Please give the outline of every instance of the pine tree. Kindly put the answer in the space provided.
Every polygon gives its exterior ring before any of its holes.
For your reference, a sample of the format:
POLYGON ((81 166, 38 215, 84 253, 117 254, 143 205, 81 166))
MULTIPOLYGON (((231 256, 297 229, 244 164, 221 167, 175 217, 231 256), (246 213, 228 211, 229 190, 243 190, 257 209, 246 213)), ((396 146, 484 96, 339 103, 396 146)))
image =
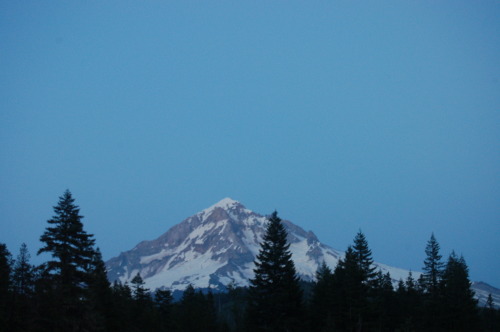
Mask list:
POLYGON ((48 220, 49 225, 39 240, 45 244, 37 253, 50 253, 52 258, 42 266, 44 276, 52 281, 44 285, 54 288, 50 291, 54 297, 49 305, 53 306, 52 330, 70 331, 84 329, 93 324, 89 321, 88 294, 88 289, 91 277, 92 264, 95 252, 93 235, 85 233, 81 219, 84 217, 79 214, 79 208, 74 204, 74 200, 69 190, 66 190, 54 209, 55 214, 52 219, 48 220))
POLYGON ((87 272, 95 252, 93 248, 94 242, 93 235, 88 234, 84 231, 82 222, 83 216, 79 215, 79 208, 74 204, 74 200, 69 190, 67 190, 59 200, 58 205, 54 207, 55 216, 47 222, 54 227, 48 227, 39 240, 46 244, 38 251, 38 255, 45 252, 51 253, 53 259, 46 263, 46 270, 54 275, 59 285, 69 291, 73 291, 78 293, 77 290, 82 288, 80 285, 88 283, 87 272))
POLYGON ((35 274, 34 267, 29 263, 30 259, 30 255, 26 244, 22 243, 19 254, 15 262, 13 270, 13 278, 12 276, 14 292, 19 295, 29 296, 33 292, 34 288, 34 282, 35 274))
POLYGON ((443 316, 442 320, 445 324, 446 329, 450 331, 472 331, 478 329, 478 320, 477 301, 474 297, 474 293, 471 288, 471 283, 469 278, 468 267, 462 255, 459 259, 453 251, 448 260, 442 278, 443 305, 442 306, 443 316))
POLYGON ((151 295, 148 289, 144 287, 145 283, 141 276, 138 272, 135 277, 131 280, 132 296, 134 302, 133 309, 133 324, 136 330, 154 330, 153 323, 152 315, 153 304, 152 300, 151 295))
POLYGON ((481 311, 481 315, 482 323, 484 331, 498 331, 500 326, 500 310, 495 309, 495 304, 491 293, 489 293, 485 307, 481 311))
POLYGON ((444 265, 441 260, 442 257, 439 252, 440 247, 433 233, 425 249, 426 257, 424 261, 423 274, 420 276, 419 281, 420 286, 423 291, 422 314, 422 328, 429 331, 440 331, 443 327, 443 322, 442 318, 443 314, 443 305, 441 288, 440 288, 444 265))
POLYGON ((203 324, 200 324, 199 314, 199 310, 200 306, 199 299, 193 286, 189 284, 184 291, 182 297, 178 306, 176 315, 177 319, 178 329, 180 331, 203 331, 203 324))
POLYGON ((216 312, 214 296, 211 290, 209 290, 203 300, 204 306, 202 310, 202 318, 205 323, 205 327, 204 331, 217 331, 217 312, 216 312))
POLYGON ((11 292, 10 293, 11 285, 12 259, 11 254, 4 243, 0 243, 0 331, 8 331, 9 303, 11 292))
POLYGON ((357 255, 352 246, 348 246, 344 258, 340 260, 334 272, 334 278, 335 288, 339 290, 336 299, 337 304, 336 325, 340 330, 362 330, 365 322, 367 307, 367 286, 364 277, 365 274, 361 271, 357 255))
POLYGON ((112 304, 110 307, 110 317, 107 324, 108 328, 108 331, 132 331, 135 327, 135 316, 137 316, 135 302, 132 297, 132 292, 127 283, 123 284, 119 281, 115 280, 111 288, 111 300, 112 304))
POLYGON ((407 331, 419 330, 417 327, 421 320, 421 293, 411 271, 410 271, 407 278, 404 282, 404 289, 401 291, 398 290, 398 295, 400 306, 400 311, 401 329, 407 331))
POLYGON ((486 307, 489 310, 494 310, 494 303, 493 298, 490 292, 487 298, 486 307))
POLYGON ((437 297, 438 296, 440 280, 443 273, 443 269, 444 265, 441 260, 442 257, 439 252, 440 248, 439 244, 435 238, 433 232, 430 239, 428 242, 425 250, 426 256, 424 263, 422 278, 422 286, 425 292, 433 297, 437 297))
POLYGON ((248 312, 249 322, 252 330, 271 331, 287 331, 300 330, 302 321, 302 294, 291 253, 287 241, 287 233, 278 215, 275 211, 270 217, 259 253, 255 262, 255 277, 250 280, 248 312))
POLYGON ((334 304, 333 287, 333 272, 323 260, 316 273, 316 283, 314 284, 311 302, 311 330, 316 331, 329 330, 333 329, 334 304))
POLYGON ((13 295, 13 301, 12 305, 14 313, 12 316, 12 325, 13 329, 21 331, 27 331, 33 329, 34 325, 35 310, 34 301, 35 273, 35 267, 29 263, 30 255, 25 243, 23 243, 13 267, 12 281, 13 295))
POLYGON ((150 294, 149 289, 148 289, 144 287, 145 283, 142 278, 139 272, 138 272, 135 277, 131 280, 133 298, 142 305, 150 301, 151 297, 150 294))
POLYGON ((375 271, 376 269, 373 263, 372 253, 368 246, 368 243, 364 234, 360 230, 354 238, 354 242, 353 249, 356 256, 357 263, 361 273, 362 282, 368 284, 374 280, 377 274, 375 271))
POLYGON ((10 290, 11 286, 12 262, 12 256, 8 249, 6 245, 0 242, 0 295, 3 299, 7 298, 8 291, 10 290))
POLYGON ((170 290, 164 290, 158 289, 160 290, 156 290, 154 297, 154 301, 159 313, 159 321, 160 329, 167 331, 172 329, 174 325, 172 319, 173 321, 173 316, 172 312, 173 308, 173 298, 172 294, 170 290))
POLYGON ((216 331, 217 325, 213 300, 213 296, 209 293, 206 297, 201 291, 196 291, 190 283, 184 292, 178 307, 176 317, 177 317, 178 331, 207 332, 216 331))
POLYGON ((351 330, 356 330, 370 328, 371 312, 370 303, 375 295, 372 291, 377 285, 376 273, 373 264, 372 254, 365 236, 360 230, 354 238, 353 245, 348 246, 343 259, 339 261, 334 273, 335 287, 341 290, 337 291, 336 299, 337 306, 336 325, 339 329, 351 330))
POLYGON ((405 282, 405 286, 408 292, 417 292, 417 285, 414 278, 413 279, 413 275, 412 271, 410 271, 407 278, 405 282))
POLYGON ((226 311, 226 317, 224 320, 226 324, 229 331, 239 331, 244 329, 245 325, 245 320, 247 297, 246 288, 238 287, 235 286, 234 282, 232 282, 227 286, 228 294, 228 301, 229 299, 228 308, 226 311))
POLYGON ((394 330, 399 325, 399 316, 398 309, 396 302, 394 289, 392 283, 392 279, 389 272, 385 273, 379 270, 376 274, 376 278, 372 283, 371 295, 369 299, 370 307, 370 323, 375 326, 380 330, 394 330))
POLYGON ((112 313, 112 293, 109 282, 107 278, 106 269, 100 250, 97 248, 94 253, 90 267, 89 274, 88 299, 90 309, 92 316, 91 320, 94 326, 94 330, 109 328, 110 321, 112 313))

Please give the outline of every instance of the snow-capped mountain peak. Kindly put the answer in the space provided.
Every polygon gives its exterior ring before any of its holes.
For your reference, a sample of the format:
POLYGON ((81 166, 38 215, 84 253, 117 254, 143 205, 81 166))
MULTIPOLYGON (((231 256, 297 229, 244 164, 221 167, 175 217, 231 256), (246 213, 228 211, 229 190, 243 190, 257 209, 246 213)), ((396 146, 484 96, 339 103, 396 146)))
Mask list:
MULTIPOLYGON (((245 286, 253 275, 254 259, 258 253, 267 222, 266 217, 248 210, 239 202, 230 198, 225 198, 217 203, 184 220, 153 241, 143 241, 132 250, 123 253, 107 262, 109 280, 129 281, 139 272, 150 289, 165 287, 172 289, 183 289, 190 283, 197 287, 224 287, 231 282, 237 285, 245 286)), ((288 221, 283 221, 289 235, 290 247, 298 274, 303 278, 309 280, 313 278, 317 268, 323 261, 332 266, 336 265, 342 253, 322 244, 312 232, 307 232, 288 221)))
POLYGON ((234 206, 237 205, 241 205, 241 203, 228 197, 226 197, 221 200, 207 209, 206 209, 203 211, 212 210, 216 208, 229 209, 234 206))
MULTIPOLYGON (((141 242, 131 250, 122 253, 117 257, 110 259, 106 264, 110 281, 119 280, 127 283, 139 272, 147 287, 153 290, 157 288, 167 288, 173 290, 184 290, 189 283, 198 288, 215 288, 224 289, 230 282, 236 286, 247 286, 254 275, 254 260, 259 251, 267 223, 267 218, 248 209, 239 202, 230 198, 224 199, 177 224, 155 240, 141 242)), ((297 273, 303 280, 313 280, 318 267, 324 262, 333 269, 345 254, 321 243, 312 231, 306 231, 287 220, 283 220, 283 224, 287 230, 290 249, 297 273)), ((406 279, 409 271, 376 263, 375 264, 383 273, 390 272, 392 280, 406 279)), ((413 272, 414 279, 421 273, 413 272)))
POLYGON ((239 202, 230 198, 224 198, 215 204, 206 209, 203 210, 196 214, 203 223, 210 218, 214 212, 219 214, 215 216, 215 219, 219 219, 221 218, 220 214, 227 214, 229 218, 231 216, 234 217, 241 213, 253 213, 248 210, 239 202))

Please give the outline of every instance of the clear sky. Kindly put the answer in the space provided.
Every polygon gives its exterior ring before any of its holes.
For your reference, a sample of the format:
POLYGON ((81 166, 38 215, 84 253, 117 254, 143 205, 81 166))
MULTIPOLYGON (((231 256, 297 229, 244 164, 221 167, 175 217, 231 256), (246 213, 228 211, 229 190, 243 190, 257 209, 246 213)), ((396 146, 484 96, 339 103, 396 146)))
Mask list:
POLYGON ((446 258, 453 249, 467 259, 472 279, 500 285, 500 1, 387 1, 0 1, 0 238, 16 256, 22 242, 26 242, 35 262, 40 239, 60 195, 69 188, 82 212, 86 231, 94 234, 106 260, 134 247, 138 242, 156 238, 175 224, 227 196, 238 200, 252 210, 266 215, 276 209, 281 216, 316 234, 323 243, 344 251, 360 228, 365 233, 376 261, 411 270, 422 270, 425 246, 433 231, 446 258))

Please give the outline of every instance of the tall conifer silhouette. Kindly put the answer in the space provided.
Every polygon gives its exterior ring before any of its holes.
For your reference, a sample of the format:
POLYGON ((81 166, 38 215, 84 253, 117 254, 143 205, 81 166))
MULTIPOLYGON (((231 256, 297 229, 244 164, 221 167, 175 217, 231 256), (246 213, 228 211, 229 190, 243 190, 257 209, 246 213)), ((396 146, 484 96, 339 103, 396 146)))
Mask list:
POLYGON ((287 233, 278 215, 275 211, 270 217, 260 250, 255 262, 255 277, 250 282, 248 310, 250 329, 264 331, 287 331, 300 330, 302 309, 302 294, 294 264, 287 240, 287 233))

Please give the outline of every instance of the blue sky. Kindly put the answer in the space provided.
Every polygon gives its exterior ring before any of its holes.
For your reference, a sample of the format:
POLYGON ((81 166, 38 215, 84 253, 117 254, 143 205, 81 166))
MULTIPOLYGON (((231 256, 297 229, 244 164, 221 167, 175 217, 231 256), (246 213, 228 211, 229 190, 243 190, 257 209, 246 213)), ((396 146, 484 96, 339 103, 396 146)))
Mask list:
POLYGON ((52 208, 66 188, 71 190, 82 210, 86 230, 94 234, 106 260, 144 240, 156 238, 176 223, 225 197, 235 198, 254 211, 265 214, 277 209, 281 216, 316 234, 322 242, 344 251, 360 228, 365 233, 376 261, 418 271, 423 265, 425 245, 433 231, 446 257, 453 249, 466 258, 472 278, 500 286, 500 53, 500 3, 493 1, 410 1, 356 2, 344 1, 280 2, 131 1, 81 2, 4 1, 0 3, 0 238, 16 256, 22 241, 27 243, 35 263, 40 237, 53 213, 52 208))

